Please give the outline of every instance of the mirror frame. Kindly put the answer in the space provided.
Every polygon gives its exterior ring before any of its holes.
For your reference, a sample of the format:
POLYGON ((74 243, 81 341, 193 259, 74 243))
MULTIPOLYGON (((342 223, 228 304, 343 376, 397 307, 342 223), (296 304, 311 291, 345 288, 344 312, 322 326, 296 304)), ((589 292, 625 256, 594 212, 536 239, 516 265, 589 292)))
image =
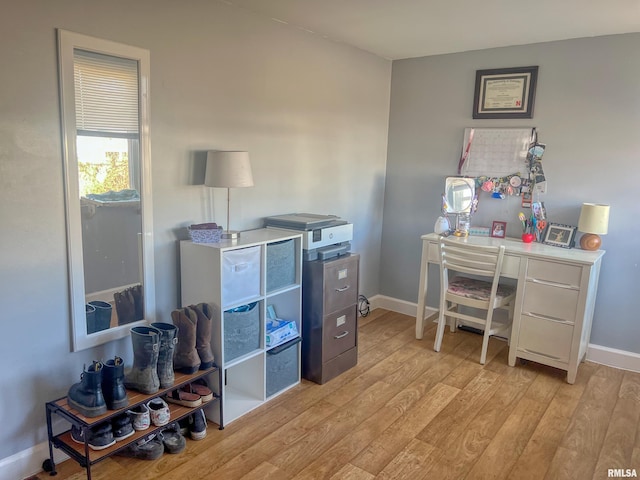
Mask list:
POLYGON ((154 263, 150 158, 149 103, 150 55, 148 50, 58 29, 58 59, 65 189, 68 265, 72 343, 72 351, 79 351, 129 336, 131 327, 154 321, 155 313, 154 263), (75 48, 138 61, 139 91, 140 197, 142 217, 141 253, 143 269, 142 277, 145 319, 114 327, 91 334, 87 334, 83 251, 76 143, 75 99, 74 82, 74 52, 75 48))
POLYGON ((475 181, 473 178, 463 177, 446 177, 445 184, 445 197, 447 205, 446 213, 452 213, 456 214, 465 213, 470 213, 472 209, 474 201, 475 191, 475 181), (453 208, 452 202, 449 202, 449 191, 457 184, 461 185, 465 184, 470 191, 471 192, 470 199, 468 206, 462 209, 457 210, 453 208))

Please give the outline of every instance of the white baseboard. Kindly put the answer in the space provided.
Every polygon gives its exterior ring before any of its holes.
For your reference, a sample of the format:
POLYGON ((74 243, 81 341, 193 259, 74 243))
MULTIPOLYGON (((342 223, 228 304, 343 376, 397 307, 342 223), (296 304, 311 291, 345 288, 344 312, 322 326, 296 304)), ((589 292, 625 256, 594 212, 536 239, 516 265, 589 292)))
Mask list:
POLYGON ((589 344, 586 355, 586 360, 601 364, 635 372, 640 372, 640 354, 611 348, 599 345, 589 344))
MULTIPOLYGON (((24 479, 35 475, 42 472, 42 465, 45 460, 49 458, 48 442, 44 442, 0 460, 0 480, 9 480, 24 479)), ((53 451, 55 464, 58 464, 68 459, 68 456, 54 447, 53 451)))
MULTIPOLYGON (((640 372, 640 354, 632 352, 620 350, 593 344, 589 344, 586 356, 586 360, 620 369, 632 371, 636 372, 640 372)), ((381 295, 377 295, 370 298, 371 309, 380 308, 415 317, 418 304, 381 295)), ((425 317, 437 312, 437 310, 427 306, 425 309, 425 317)))

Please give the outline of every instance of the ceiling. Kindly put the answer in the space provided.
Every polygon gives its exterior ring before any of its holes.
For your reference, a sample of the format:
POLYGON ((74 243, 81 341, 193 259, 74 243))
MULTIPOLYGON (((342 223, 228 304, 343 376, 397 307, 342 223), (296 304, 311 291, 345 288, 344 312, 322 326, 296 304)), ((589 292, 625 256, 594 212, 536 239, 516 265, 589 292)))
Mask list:
POLYGON ((640 32, 640 0, 422 0, 219 0, 226 4, 241 8, 336 42, 348 44, 387 59, 399 59, 575 38, 634 32, 640 32))

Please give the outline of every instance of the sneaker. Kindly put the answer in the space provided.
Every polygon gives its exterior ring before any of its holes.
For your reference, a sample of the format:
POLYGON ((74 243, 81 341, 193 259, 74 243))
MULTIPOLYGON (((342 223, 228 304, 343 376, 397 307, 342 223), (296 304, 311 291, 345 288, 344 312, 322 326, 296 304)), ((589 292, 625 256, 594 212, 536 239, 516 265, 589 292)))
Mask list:
POLYGON ((145 430, 149 428, 151 423, 149 410, 146 405, 142 404, 134 408, 127 411, 127 412, 131 417, 134 430, 138 431, 145 430))
POLYGON ((161 398, 154 398, 147 403, 147 407, 149 410, 151 421, 155 426, 163 426, 169 423, 170 419, 170 411, 168 406, 166 402, 161 398))
POLYGON ((180 428, 180 432, 183 436, 187 436, 189 434, 190 422, 191 416, 187 416, 179 420, 178 423, 180 428))
POLYGON ((175 454, 182 452, 186 446, 186 441, 184 437, 180 432, 180 428, 177 422, 169 424, 167 428, 163 429, 159 436, 162 441, 166 453, 175 454))
POLYGON ((192 440, 201 440, 205 438, 207 434, 207 423, 205 415, 203 410, 199 408, 192 416, 192 420, 189 428, 190 432, 190 436, 192 440))
MULTIPOLYGON (((97 451, 105 449, 115 444, 116 443, 114 438, 111 425, 108 421, 97 425, 87 430, 87 443, 90 448, 97 451)), ((71 432, 71 437, 74 442, 82 444, 85 444, 84 431, 82 428, 72 425, 71 432)))
POLYGON ((128 414, 125 413, 116 417, 112 420, 112 425, 113 435, 116 442, 121 441, 133 435, 134 431, 131 420, 128 414))
POLYGON ((146 460, 154 460, 159 458, 164 452, 164 446, 162 440, 157 435, 153 434, 148 437, 139 440, 131 444, 125 448, 116 452, 116 455, 146 460))

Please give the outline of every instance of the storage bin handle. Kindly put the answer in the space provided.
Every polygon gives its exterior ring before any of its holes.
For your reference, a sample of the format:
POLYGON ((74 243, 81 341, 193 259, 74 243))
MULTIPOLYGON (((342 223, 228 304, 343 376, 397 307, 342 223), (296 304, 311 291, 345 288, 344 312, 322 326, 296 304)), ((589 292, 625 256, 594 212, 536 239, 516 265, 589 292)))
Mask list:
POLYGON ((276 355, 289 348, 301 342, 302 338, 300 337, 296 337, 298 338, 293 339, 278 346, 268 351, 267 350, 267 354, 272 355, 276 355))

